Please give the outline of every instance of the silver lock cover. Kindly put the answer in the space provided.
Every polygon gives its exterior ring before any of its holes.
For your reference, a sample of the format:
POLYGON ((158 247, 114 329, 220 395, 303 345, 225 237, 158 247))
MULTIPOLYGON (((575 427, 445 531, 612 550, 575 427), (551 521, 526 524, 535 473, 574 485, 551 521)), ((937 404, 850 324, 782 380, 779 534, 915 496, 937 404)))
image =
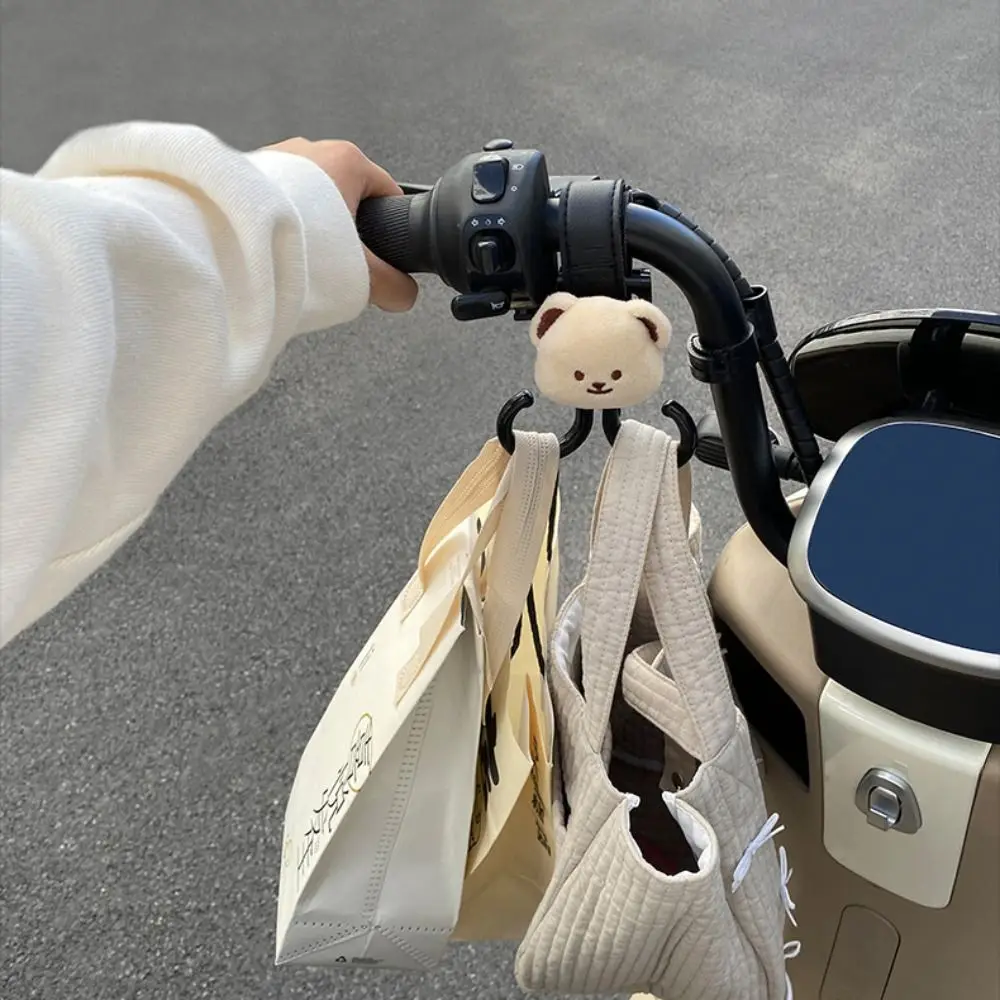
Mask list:
POLYGON ((921 828, 922 819, 915 793, 906 780, 894 772, 880 768, 873 768, 866 773, 858 784, 855 799, 856 806, 866 817, 869 824, 884 831, 892 830, 911 835, 921 828))

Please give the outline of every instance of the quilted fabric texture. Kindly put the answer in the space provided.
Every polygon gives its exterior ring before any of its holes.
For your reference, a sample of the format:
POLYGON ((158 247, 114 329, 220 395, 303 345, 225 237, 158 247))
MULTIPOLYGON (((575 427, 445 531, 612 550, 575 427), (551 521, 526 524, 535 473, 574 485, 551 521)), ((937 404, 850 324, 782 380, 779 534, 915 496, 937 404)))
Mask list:
POLYGON ((676 462, 676 445, 660 430, 626 420, 609 457, 595 507, 591 552, 585 580, 567 599, 553 633, 549 677, 559 739, 555 773, 557 859, 554 876, 519 949, 515 967, 518 984, 527 991, 578 994, 649 993, 663 1000, 784 1000, 788 994, 784 966, 784 887, 746 724, 733 699, 701 576, 692 553, 676 462))

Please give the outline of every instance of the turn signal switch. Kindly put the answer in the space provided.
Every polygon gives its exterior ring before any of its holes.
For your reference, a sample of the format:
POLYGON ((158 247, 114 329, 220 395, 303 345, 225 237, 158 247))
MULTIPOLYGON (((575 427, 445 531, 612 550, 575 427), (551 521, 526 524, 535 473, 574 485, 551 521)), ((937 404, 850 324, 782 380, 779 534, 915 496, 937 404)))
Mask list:
MULTIPOLYGON (((494 277, 510 270, 516 262, 516 248, 510 236, 502 230, 485 230, 474 235, 469 241, 469 259, 477 275, 486 278, 494 277)), ((481 319, 504 314, 510 309, 510 294, 502 289, 494 289, 457 296, 452 302, 452 313, 455 318, 462 321, 481 319)))
POLYGON ((484 276, 491 276, 510 269, 515 261, 516 254, 513 242, 507 233, 498 230, 478 233, 470 240, 470 258, 477 271, 484 276))

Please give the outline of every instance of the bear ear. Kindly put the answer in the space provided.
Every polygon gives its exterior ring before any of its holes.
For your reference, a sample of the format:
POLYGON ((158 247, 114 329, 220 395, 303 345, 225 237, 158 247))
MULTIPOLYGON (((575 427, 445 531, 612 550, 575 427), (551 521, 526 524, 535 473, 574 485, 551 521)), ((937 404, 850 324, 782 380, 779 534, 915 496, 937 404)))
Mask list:
POLYGON ((657 307, 644 299, 632 299, 627 302, 628 311, 645 325, 652 341, 660 351, 665 351, 669 343, 672 331, 671 323, 664 313, 657 307))
POLYGON ((531 340, 537 345, 548 330, 560 317, 578 301, 575 296, 567 292, 556 292, 547 297, 543 302, 533 318, 530 327, 531 340))

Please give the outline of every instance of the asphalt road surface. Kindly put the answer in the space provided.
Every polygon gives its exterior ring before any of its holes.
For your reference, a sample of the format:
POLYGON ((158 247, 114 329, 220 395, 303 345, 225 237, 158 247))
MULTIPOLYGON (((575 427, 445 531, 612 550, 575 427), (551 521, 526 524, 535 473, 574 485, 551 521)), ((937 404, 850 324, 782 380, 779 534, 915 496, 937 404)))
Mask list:
MULTIPOLYGON (((165 497, 151 523, 103 572, 2 655, 2 955, 0 993, 7 1000, 403 998, 517 998, 509 947, 460 947, 434 976, 357 975, 278 969, 272 965, 277 863, 284 804, 299 753, 343 671, 410 571, 420 533, 441 496, 492 429, 502 399, 531 381, 527 329, 508 320, 463 327, 450 320, 447 291, 429 280, 417 310, 402 319, 370 314, 348 328, 304 338, 285 353, 267 387, 212 435, 165 497)), ((363 2, 356 0, 174 0, 2 0, 2 153, 4 166, 32 171, 74 129, 125 118, 194 120, 244 149, 295 134, 352 138, 401 179, 432 182, 453 161, 494 135, 545 148, 554 172, 620 174, 677 202, 722 240, 753 280, 771 286, 783 337, 790 343, 820 323, 873 308, 949 305, 985 309, 1000 307, 1000 70, 1000 12, 996 0, 884 0, 880 3, 756 0, 748 5, 707 0, 554 0, 363 2)), ((566 467, 566 577, 577 576, 592 486, 606 449, 595 440, 566 467)), ((679 294, 660 285, 657 299, 676 321, 667 391, 702 413, 707 396, 686 376, 682 348, 692 321, 679 294)), ((696 480, 712 558, 740 519, 723 475, 699 470, 696 480)), ((524 425, 563 427, 568 415, 539 405, 524 425)))

